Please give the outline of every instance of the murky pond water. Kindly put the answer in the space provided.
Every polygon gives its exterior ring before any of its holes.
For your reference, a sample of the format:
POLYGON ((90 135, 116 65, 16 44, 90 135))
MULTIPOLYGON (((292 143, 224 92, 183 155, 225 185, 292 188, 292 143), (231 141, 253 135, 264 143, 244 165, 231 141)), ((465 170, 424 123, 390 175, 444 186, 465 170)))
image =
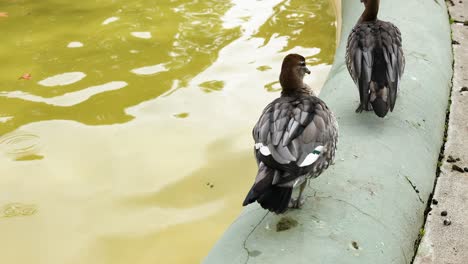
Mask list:
POLYGON ((289 52, 299 52, 307 57, 312 73, 305 81, 316 88, 321 87, 331 66, 335 45, 335 19, 333 6, 330 0, 197 1, 157 0, 80 0, 1 0, 0 8, 0 169, 0 262, 20 264, 107 263, 198 263, 241 210, 241 202, 253 180, 256 168, 252 153, 251 129, 264 106, 279 94, 278 75, 282 58, 289 52))

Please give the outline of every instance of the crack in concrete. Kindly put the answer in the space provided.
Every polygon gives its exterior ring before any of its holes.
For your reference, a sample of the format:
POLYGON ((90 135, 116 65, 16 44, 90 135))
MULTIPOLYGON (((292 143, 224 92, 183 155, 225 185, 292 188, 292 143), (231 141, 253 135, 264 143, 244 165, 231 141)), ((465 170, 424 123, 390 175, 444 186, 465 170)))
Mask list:
POLYGON ((248 249, 246 244, 251 235, 256 229, 263 221, 269 213, 268 210, 266 213, 261 219, 254 227, 249 233, 245 239, 243 243, 243 247, 244 249, 247 253, 247 257, 245 262, 243 263, 246 264, 247 264, 250 258, 250 254, 251 254, 250 250, 248 249))
POLYGON ((413 189, 417 195, 419 200, 422 204, 424 204, 424 200, 421 197, 419 193, 419 191, 416 186, 409 178, 408 176, 404 176, 413 189))
POLYGON ((241 219, 245 217, 246 217, 254 212, 261 210, 264 210, 261 208, 257 208, 253 209, 243 214, 235 220, 232 224, 236 223, 237 222, 241 219))

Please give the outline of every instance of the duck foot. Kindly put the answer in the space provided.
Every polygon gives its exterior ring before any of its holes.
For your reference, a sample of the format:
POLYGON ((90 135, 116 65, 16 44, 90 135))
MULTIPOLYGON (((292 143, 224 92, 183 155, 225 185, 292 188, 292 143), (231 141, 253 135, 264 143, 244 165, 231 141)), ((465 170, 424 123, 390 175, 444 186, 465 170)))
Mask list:
POLYGON ((358 107, 355 111, 357 113, 361 113, 363 110, 362 106, 360 103, 358 107))
POLYGON ((355 111, 356 113, 360 113, 365 110, 366 111, 373 111, 372 105, 369 103, 367 107, 365 109, 360 103, 357 109, 355 111))
POLYGON ((301 208, 304 204, 305 203, 305 199, 304 198, 300 199, 295 199, 291 198, 291 200, 289 202, 289 208, 294 209, 301 209, 301 208))

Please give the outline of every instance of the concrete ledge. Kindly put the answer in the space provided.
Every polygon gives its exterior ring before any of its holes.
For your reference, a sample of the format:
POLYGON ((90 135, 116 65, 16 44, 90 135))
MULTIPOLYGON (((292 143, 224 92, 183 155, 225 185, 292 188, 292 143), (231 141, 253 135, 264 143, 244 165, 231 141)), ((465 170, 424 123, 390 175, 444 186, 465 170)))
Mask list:
POLYGON ((402 31, 406 61, 406 68, 395 110, 382 120, 372 113, 354 114, 358 102, 358 93, 347 71, 344 61, 344 50, 348 34, 364 8, 359 1, 342 1, 342 31, 340 43, 329 78, 320 95, 337 115, 340 127, 340 142, 335 165, 311 183, 307 190, 308 199, 303 209, 290 211, 286 216, 279 216, 266 212, 256 204, 249 206, 230 227, 208 255, 203 263, 325 263, 329 264, 357 263, 361 264, 410 263, 414 254, 414 243, 423 224, 427 200, 433 188, 437 162, 442 141, 452 72, 452 60, 449 21, 444 1, 396 0, 381 0, 380 19, 394 22, 402 31), (277 224, 285 217, 293 223, 288 230, 277 232, 277 224))
POLYGON ((468 74, 467 70, 468 64, 468 25, 464 25, 463 11, 468 9, 467 3, 454 1, 448 3, 451 16, 456 22, 451 25, 453 37, 454 65, 453 87, 451 97, 451 103, 447 135, 447 140, 444 151, 444 159, 441 164, 439 176, 433 197, 437 202, 432 203, 425 225, 425 234, 422 238, 414 264, 437 264, 442 263, 463 264, 468 262, 468 162, 468 154, 467 150, 468 138, 468 94, 468 74))

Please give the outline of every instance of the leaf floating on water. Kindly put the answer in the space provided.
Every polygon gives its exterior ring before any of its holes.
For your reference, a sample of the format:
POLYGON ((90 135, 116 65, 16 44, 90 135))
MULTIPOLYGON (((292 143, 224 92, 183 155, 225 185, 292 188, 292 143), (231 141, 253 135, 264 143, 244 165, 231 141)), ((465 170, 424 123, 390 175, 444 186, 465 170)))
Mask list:
POLYGON ((20 80, 29 80, 33 77, 32 76, 30 73, 26 73, 19 77, 20 80))

